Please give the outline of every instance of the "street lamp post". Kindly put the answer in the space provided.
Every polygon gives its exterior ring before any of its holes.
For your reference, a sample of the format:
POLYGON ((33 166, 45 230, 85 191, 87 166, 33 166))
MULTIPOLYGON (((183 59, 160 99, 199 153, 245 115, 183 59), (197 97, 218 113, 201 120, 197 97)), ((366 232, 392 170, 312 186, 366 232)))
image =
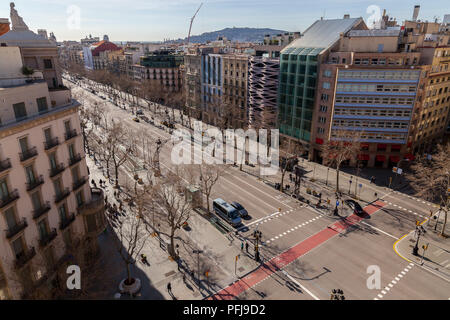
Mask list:
POLYGON ((200 253, 204 253, 203 252, 202 250, 193 250, 193 253, 196 254, 197 254, 198 269, 197 271, 198 273, 198 279, 197 279, 199 287, 200 289, 200 268, 199 257, 200 253))
POLYGON ((326 185, 328 186, 328 180, 329 172, 330 168, 328 166, 327 171, 326 185))

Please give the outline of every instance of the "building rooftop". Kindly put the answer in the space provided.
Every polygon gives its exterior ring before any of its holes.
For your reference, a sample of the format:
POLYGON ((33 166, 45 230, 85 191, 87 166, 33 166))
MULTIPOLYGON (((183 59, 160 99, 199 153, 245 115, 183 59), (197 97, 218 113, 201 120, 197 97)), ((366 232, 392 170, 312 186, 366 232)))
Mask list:
POLYGON ((350 37, 398 37, 400 33, 400 29, 373 29, 369 30, 353 30, 349 31, 347 35, 350 37))
POLYGON ((329 47, 339 40, 340 33, 346 33, 364 20, 361 18, 346 18, 342 19, 328 19, 318 20, 315 22, 304 32, 302 37, 295 40, 284 49, 282 53, 286 50, 292 52, 296 48, 320 48, 324 49, 329 47))
POLYGON ((37 48, 52 47, 56 47, 56 45, 47 39, 29 30, 19 31, 12 30, 0 36, 0 43, 5 43, 9 46, 16 46, 26 48, 31 48, 35 47, 37 48))

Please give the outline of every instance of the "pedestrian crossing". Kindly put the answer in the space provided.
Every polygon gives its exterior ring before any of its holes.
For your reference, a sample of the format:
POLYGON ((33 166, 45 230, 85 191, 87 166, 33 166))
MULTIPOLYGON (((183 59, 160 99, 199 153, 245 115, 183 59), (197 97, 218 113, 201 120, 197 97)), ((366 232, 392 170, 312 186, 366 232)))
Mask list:
POLYGON ((265 242, 264 242, 261 244, 266 245, 272 243, 277 240, 291 233, 292 232, 294 232, 299 229, 323 217, 325 215, 321 215, 299 224, 296 226, 289 229, 284 232, 283 232, 278 235, 273 237, 265 242))
POLYGON ((391 281, 387 286, 383 288, 380 292, 374 299, 375 300, 379 300, 385 297, 394 286, 397 285, 400 280, 411 270, 414 265, 413 263, 409 263, 407 267, 406 267, 396 276, 391 281))
POLYGON ((424 219, 428 218, 427 217, 422 215, 423 214, 420 214, 411 210, 400 206, 391 202, 386 202, 390 205, 394 207, 404 211, 407 212, 411 213, 424 219))

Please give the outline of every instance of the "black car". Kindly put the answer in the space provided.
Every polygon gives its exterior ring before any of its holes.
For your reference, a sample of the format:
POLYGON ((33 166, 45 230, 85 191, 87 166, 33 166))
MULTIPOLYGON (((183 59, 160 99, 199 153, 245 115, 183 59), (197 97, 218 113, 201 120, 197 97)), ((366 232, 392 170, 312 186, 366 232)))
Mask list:
POLYGON ((231 202, 231 204, 234 208, 238 210, 240 216, 243 218, 248 216, 248 212, 247 211, 240 203, 236 202, 231 202))
POLYGON ((344 199, 344 204, 345 203, 352 209, 355 214, 360 215, 364 214, 364 211, 360 204, 353 200, 349 199, 345 200, 344 199))

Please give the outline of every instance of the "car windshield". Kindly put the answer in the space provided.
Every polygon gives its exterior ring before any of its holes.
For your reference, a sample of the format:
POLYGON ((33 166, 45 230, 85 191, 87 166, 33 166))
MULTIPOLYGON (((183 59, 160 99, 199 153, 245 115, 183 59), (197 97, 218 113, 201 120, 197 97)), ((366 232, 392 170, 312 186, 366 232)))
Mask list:
POLYGON ((242 205, 241 205, 238 203, 234 203, 234 207, 239 210, 243 209, 242 205))

